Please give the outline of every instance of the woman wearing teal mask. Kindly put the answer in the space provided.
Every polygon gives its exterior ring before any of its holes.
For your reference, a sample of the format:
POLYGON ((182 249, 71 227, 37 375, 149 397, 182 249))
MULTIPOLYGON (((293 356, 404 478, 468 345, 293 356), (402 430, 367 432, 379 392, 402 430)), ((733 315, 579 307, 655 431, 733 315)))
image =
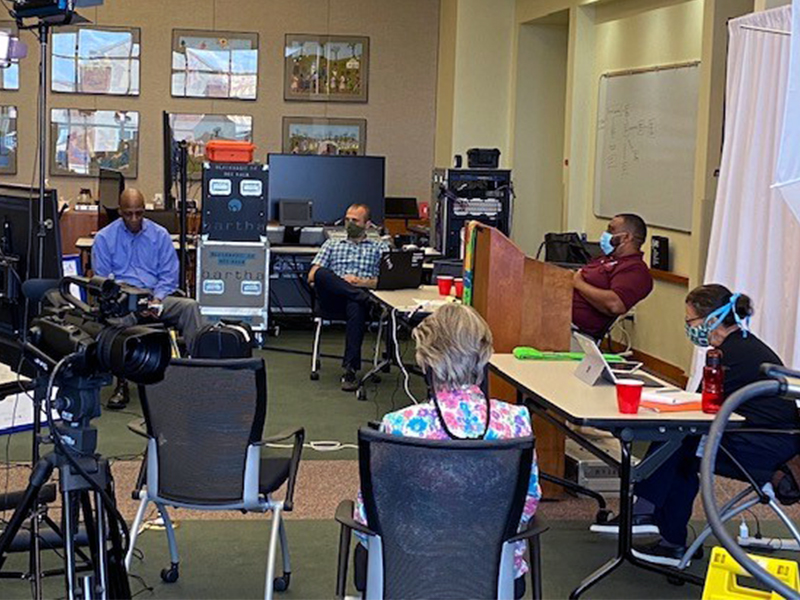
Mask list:
MULTIPOLYGON (((700 436, 690 436, 684 439, 682 446, 648 478, 634 486, 637 500, 634 510, 634 534, 660 533, 661 539, 655 543, 634 546, 634 554, 643 560, 669 566, 677 566, 685 551, 688 525, 699 486, 699 459, 697 453, 700 436)), ((733 293, 723 285, 711 284, 698 287, 687 295, 685 307, 685 331, 691 342, 700 347, 711 346, 721 350, 724 373, 724 397, 728 396, 739 389, 762 378, 759 365, 766 362, 781 364, 780 358, 754 334, 748 331, 749 319, 754 310, 749 296, 733 293)), ((777 433, 731 433, 723 437, 723 446, 759 484, 769 482, 779 466, 800 452, 799 436, 777 433)), ((744 427, 781 430, 800 427, 800 421, 794 403, 775 397, 755 399, 743 405, 737 412, 746 419, 744 427)), ((725 452, 719 452, 715 469, 722 476, 741 480, 744 476, 725 452)), ((612 524, 601 529, 593 525, 593 530, 611 532, 612 524)))

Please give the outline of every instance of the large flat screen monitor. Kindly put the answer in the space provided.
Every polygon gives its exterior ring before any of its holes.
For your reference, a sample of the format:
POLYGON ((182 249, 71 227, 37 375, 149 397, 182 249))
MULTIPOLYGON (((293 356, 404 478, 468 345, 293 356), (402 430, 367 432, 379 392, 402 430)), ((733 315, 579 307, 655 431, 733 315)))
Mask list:
MULTIPOLYGON (((36 234, 39 220, 38 190, 21 186, 0 184, 0 250, 6 255, 18 258, 15 270, 20 283, 32 278, 38 277, 39 254, 36 234)), ((47 190, 45 197, 45 221, 48 225, 45 230, 44 247, 41 264, 43 278, 58 279, 62 277, 62 256, 56 190, 47 190)), ((26 304, 23 297, 11 302, 0 298, 0 338, 14 339, 38 312, 38 306, 26 304)), ((16 366, 19 354, 15 352, 9 353, 9 346, 0 340, 0 362, 16 366)))
POLYGON ((372 222, 383 223, 385 190, 385 158, 374 156, 328 156, 285 154, 270 154, 268 158, 269 170, 269 220, 278 220, 279 202, 284 201, 313 201, 313 218, 316 223, 331 224, 343 218, 348 207, 356 202, 370 206, 372 222))

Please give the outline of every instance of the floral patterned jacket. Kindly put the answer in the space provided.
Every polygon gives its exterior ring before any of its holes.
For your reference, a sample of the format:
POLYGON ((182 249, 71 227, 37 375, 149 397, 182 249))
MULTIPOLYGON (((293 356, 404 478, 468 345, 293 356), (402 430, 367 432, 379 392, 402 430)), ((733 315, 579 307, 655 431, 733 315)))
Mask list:
MULTIPOLYGON (((437 392, 437 401, 448 430, 457 438, 479 438, 484 432, 486 424, 486 399, 478 386, 466 386, 459 389, 437 392)), ((441 440, 451 439, 441 422, 431 401, 407 407, 385 415, 381 424, 381 431, 402 436, 441 440)), ((490 400, 491 419, 484 439, 489 440, 529 436, 533 433, 527 408, 496 400, 490 400)), ((534 454, 526 501, 520 521, 520 530, 524 527, 535 513, 541 496, 536 458, 534 454)), ((525 542, 516 543, 514 559, 515 577, 520 577, 528 571, 528 566, 524 558, 525 542)), ((355 507, 354 519, 362 523, 367 523, 361 492, 359 491, 355 507)))

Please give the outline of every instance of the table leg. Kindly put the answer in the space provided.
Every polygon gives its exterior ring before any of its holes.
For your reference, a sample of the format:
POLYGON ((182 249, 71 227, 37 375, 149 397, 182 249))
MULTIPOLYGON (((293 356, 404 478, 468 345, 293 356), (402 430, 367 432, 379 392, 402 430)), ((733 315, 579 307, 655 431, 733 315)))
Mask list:
POLYGON ((606 577, 622 564, 624 560, 631 558, 632 536, 632 499, 630 487, 631 481, 632 441, 621 439, 620 482, 620 512, 619 516, 620 524, 616 556, 610 560, 584 580, 570 595, 570 599, 577 599, 585 592, 606 577))

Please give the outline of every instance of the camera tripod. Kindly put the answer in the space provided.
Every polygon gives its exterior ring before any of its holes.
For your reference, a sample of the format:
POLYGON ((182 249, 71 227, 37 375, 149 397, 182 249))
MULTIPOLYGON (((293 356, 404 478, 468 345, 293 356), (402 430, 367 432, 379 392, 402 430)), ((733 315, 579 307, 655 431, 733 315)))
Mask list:
MULTIPOLYGON (((107 376, 65 378, 60 384, 59 397, 75 419, 69 424, 51 425, 51 435, 56 441, 54 450, 36 461, 27 487, 0 539, 0 570, 15 538, 26 520, 31 519, 31 560, 35 597, 41 598, 42 571, 39 554, 40 548, 39 532, 40 494, 56 469, 59 473, 62 508, 62 536, 64 547, 64 573, 68 600, 83 598, 130 598, 130 590, 124 563, 125 554, 115 506, 113 482, 108 461, 94 453, 97 438, 96 429, 88 424, 99 406, 99 389, 110 381, 107 376), (82 514, 91 558, 79 564, 78 559, 87 559, 77 546, 82 514), (113 510, 106 510, 110 501, 113 510)), ((40 378, 35 393, 34 447, 38 446, 39 414, 49 388, 45 378, 40 378)))

